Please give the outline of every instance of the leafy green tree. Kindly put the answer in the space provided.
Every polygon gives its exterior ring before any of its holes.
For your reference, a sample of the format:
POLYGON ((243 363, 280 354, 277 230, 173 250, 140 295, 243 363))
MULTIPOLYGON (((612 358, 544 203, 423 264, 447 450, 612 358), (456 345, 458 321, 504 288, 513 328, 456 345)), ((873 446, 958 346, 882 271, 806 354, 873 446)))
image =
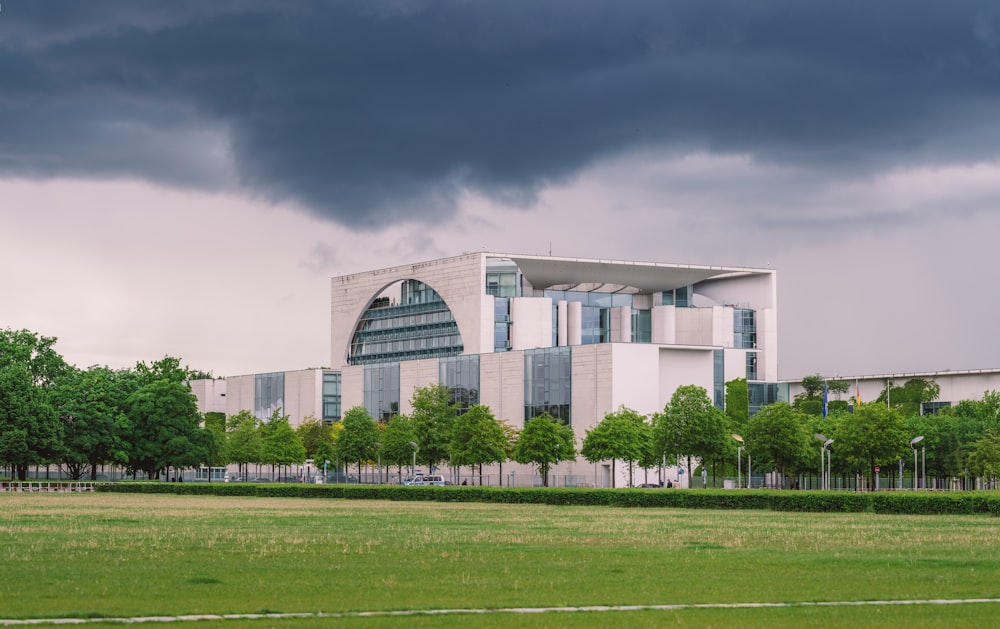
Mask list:
POLYGON ((706 462, 726 451, 727 446, 724 413, 713 405, 705 389, 694 385, 686 385, 678 388, 662 412, 653 415, 654 433, 658 452, 672 462, 681 458, 685 458, 689 479, 692 471, 692 458, 706 462))
POLYGON ((582 445, 581 452, 585 459, 593 463, 608 460, 612 460, 612 476, 614 477, 615 460, 620 459, 629 463, 629 486, 633 486, 633 464, 643 459, 645 452, 645 445, 649 442, 650 434, 644 416, 629 408, 621 406, 618 411, 609 413, 592 429, 587 431, 582 445))
POLYGON ((768 467, 780 472, 786 483, 796 474, 807 468, 812 461, 810 455, 810 446, 813 439, 809 430, 808 417, 784 402, 779 402, 765 406, 749 421, 744 436, 747 449, 757 469, 768 467))
POLYGON ((850 391, 851 383, 843 380, 832 380, 827 383, 829 393, 835 396, 836 400, 840 400, 842 395, 850 391))
POLYGON ((928 380, 921 378, 910 378, 901 386, 892 386, 892 381, 887 381, 887 385, 876 400, 884 405, 888 403, 893 408, 897 409, 903 417, 920 414, 922 403, 931 402, 937 399, 940 393, 940 386, 932 380, 928 380))
POLYGON ((824 387, 824 378, 818 374, 802 377, 801 385, 804 390, 804 395, 806 399, 816 399, 821 398, 824 387))
POLYGON ((725 382, 725 412, 729 422, 730 429, 737 432, 744 427, 749 419, 749 394, 747 380, 744 378, 739 378, 725 382))
POLYGON ((337 440, 337 451, 344 462, 351 461, 358 462, 358 476, 361 477, 361 469, 364 462, 374 460, 376 453, 375 446, 379 438, 378 430, 374 421, 365 406, 354 406, 344 414, 342 422, 343 428, 337 440))
POLYGON ((262 450, 261 463, 272 465, 272 477, 274 466, 283 467, 301 464, 306 460, 306 451, 297 433, 291 426, 287 415, 281 415, 279 411, 275 410, 270 418, 262 427, 261 432, 262 450))
POLYGON ((412 421, 408 417, 401 415, 396 415, 388 422, 381 437, 382 462, 387 465, 396 465, 398 473, 402 479, 403 467, 409 467, 412 461, 413 448, 410 444, 416 440, 412 421))
MULTIPOLYGON (((958 476, 962 471, 964 456, 959 438, 960 434, 956 427, 957 417, 945 415, 912 415, 904 419, 906 433, 910 438, 923 435, 924 439, 920 443, 926 454, 926 472, 934 477, 958 476)), ((974 434, 981 435, 984 431, 977 429, 974 434)), ((912 462, 912 457, 903 460, 912 462)))
POLYGON ((18 479, 26 480, 28 466, 57 461, 63 451, 63 430, 52 402, 53 389, 57 380, 68 368, 61 356, 54 350, 55 338, 42 336, 27 330, 14 331, 8 328, 0 330, 0 460, 9 464, 18 479))
POLYGON ((227 429, 225 453, 228 461, 238 465, 239 473, 244 479, 249 475, 249 463, 259 463, 262 459, 262 437, 259 427, 259 420, 248 410, 242 410, 235 415, 229 417, 227 421, 227 429))
POLYGON ((159 380, 144 386, 131 396, 129 419, 131 430, 129 464, 132 468, 146 472, 150 479, 158 476, 162 469, 191 467, 206 461, 208 457, 207 440, 200 427, 201 417, 197 410, 196 398, 185 384, 166 380, 159 380))
MULTIPOLYGON (((224 466, 229 462, 226 458, 226 417, 224 413, 218 412, 207 412, 204 416, 204 428, 207 435, 207 441, 208 459, 207 464, 211 467, 219 467, 224 466)), ((211 482, 212 477, 210 472, 207 478, 211 482)))
POLYGON ((894 463, 909 453, 908 438, 903 420, 895 409, 887 408, 884 403, 872 402, 859 405, 853 413, 839 415, 835 423, 832 436, 836 441, 836 450, 840 457, 856 470, 861 471, 874 484, 874 467, 881 465, 888 465, 894 463))
POLYGON ((480 404, 472 406, 464 413, 455 418, 452 428, 449 458, 454 467, 468 466, 474 470, 477 466, 479 470, 479 484, 482 485, 482 468, 483 464, 501 463, 507 456, 507 439, 501 424, 496 420, 488 407, 480 404))
POLYGON ((565 460, 570 460, 576 457, 575 437, 571 428, 565 424, 553 418, 546 412, 526 421, 514 449, 512 458, 516 463, 537 465, 542 479, 542 485, 548 487, 548 474, 551 466, 565 460))
POLYGON ((106 463, 127 464, 129 446, 122 436, 128 426, 127 419, 119 408, 115 406, 111 392, 117 385, 116 373, 105 367, 94 367, 86 371, 71 366, 57 378, 53 392, 53 400, 64 430, 62 462, 71 478, 78 481, 89 470, 91 480, 96 480, 98 466, 106 463))
POLYGON ((973 443, 968 460, 968 469, 974 476, 982 478, 994 484, 1000 476, 1000 434, 991 429, 973 443))
POLYGON ((452 394, 450 390, 442 384, 438 383, 430 386, 415 389, 411 402, 412 408, 411 418, 416 441, 419 447, 417 458, 419 463, 426 465, 431 471, 442 462, 447 460, 451 441, 451 428, 457 413, 457 406, 451 403, 452 394))
POLYGON ((317 454, 320 449, 320 445, 325 442, 332 446, 333 444, 333 438, 331 426, 324 423, 312 415, 307 415, 295 430, 305 450, 306 458, 312 458, 317 461, 317 454))

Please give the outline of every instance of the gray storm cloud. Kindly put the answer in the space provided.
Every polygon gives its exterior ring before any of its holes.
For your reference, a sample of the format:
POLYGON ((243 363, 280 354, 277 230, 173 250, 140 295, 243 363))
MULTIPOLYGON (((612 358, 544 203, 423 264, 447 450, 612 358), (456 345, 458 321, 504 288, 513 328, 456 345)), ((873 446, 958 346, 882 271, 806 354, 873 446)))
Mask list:
POLYGON ((237 187, 246 193, 301 204, 313 213, 355 228, 372 228, 397 219, 431 222, 448 217, 463 189, 514 204, 529 205, 540 190, 606 158, 640 150, 748 155, 759 162, 795 165, 831 178, 854 177, 895 167, 996 159, 1000 143, 1000 8, 991 1, 783 2, 396 2, 91 2, 6 0, 0 18, 0 177, 135 177, 182 187, 237 187))

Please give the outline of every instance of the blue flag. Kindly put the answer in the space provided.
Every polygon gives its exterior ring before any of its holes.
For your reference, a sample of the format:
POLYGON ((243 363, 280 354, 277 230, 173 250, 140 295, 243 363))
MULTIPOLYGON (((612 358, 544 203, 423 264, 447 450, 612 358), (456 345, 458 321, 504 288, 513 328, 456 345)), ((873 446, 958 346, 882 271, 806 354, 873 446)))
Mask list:
POLYGON ((828 414, 828 389, 827 384, 824 380, 823 402, 822 413, 822 417, 826 418, 828 414))

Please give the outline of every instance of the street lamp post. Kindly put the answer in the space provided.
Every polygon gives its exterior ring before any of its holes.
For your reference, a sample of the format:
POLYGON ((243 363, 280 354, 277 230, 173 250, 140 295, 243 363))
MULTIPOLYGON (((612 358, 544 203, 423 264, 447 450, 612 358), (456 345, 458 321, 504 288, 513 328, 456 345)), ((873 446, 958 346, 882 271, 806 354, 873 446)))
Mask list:
POLYGON ((829 439, 819 433, 814 433, 814 437, 822 442, 821 449, 821 465, 820 469, 821 475, 821 489, 830 489, 831 482, 831 459, 832 453, 828 452, 828 448, 834 441, 834 439, 829 439))
POLYGON ((413 448, 413 456, 411 470, 411 477, 415 476, 416 455, 419 449, 418 445, 414 441, 408 442, 408 445, 413 448))
POLYGON ((738 442, 737 454, 738 462, 738 467, 737 488, 742 488, 742 475, 741 468, 742 458, 743 440, 742 436, 735 434, 731 434, 731 437, 738 442))
POLYGON ((924 436, 917 436, 910 441, 911 448, 913 449, 914 457, 914 485, 913 489, 919 489, 918 476, 917 457, 917 453, 916 444, 920 442, 924 439, 924 436))

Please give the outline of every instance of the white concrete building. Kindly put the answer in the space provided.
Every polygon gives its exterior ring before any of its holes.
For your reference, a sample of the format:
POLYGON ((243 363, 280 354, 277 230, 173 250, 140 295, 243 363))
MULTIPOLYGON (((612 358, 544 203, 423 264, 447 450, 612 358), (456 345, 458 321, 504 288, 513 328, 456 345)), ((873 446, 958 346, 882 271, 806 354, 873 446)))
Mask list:
MULTIPOLYGON (((748 377, 755 406, 777 397, 777 322, 776 273, 772 270, 482 253, 472 254, 337 277, 332 280, 331 366, 342 377, 342 409, 364 404, 373 417, 385 420, 398 413, 407 414, 414 389, 439 382, 475 402, 490 406, 495 416, 519 428, 530 418, 544 411, 569 423, 581 444, 586 431, 623 404, 643 414, 661 411, 679 385, 702 386, 721 408, 726 380, 748 377)), ((562 484, 593 483, 599 486, 621 486, 627 476, 619 464, 617 479, 611 479, 610 463, 594 465, 580 459, 552 470, 562 484)))

